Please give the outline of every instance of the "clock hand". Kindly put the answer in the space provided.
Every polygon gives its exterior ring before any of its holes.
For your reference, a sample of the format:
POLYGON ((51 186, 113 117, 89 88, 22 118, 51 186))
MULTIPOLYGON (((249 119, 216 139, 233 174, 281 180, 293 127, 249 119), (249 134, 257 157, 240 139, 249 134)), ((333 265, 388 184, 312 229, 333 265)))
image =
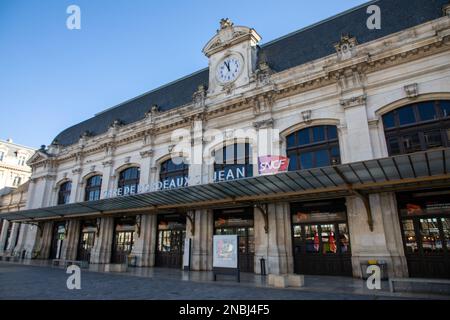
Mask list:
POLYGON ((228 63, 224 61, 225 66, 227 67, 228 71, 230 71, 230 68, 229 63, 228 63))

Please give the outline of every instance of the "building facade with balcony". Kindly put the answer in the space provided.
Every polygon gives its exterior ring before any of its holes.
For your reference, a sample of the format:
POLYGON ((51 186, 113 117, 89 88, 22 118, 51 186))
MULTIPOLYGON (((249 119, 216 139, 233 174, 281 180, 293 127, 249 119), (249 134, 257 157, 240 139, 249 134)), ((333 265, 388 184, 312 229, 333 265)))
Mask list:
POLYGON ((212 270, 213 234, 239 234, 240 271, 260 273, 260 259, 265 258, 267 273, 286 273, 363 276, 360 265, 370 260, 385 261, 389 276, 450 277, 450 18, 450 6, 448 0, 379 1, 368 3, 260 46, 261 37, 254 29, 235 25, 228 19, 221 20, 220 28, 202 49, 209 61, 207 68, 107 110, 60 133, 49 146, 36 152, 29 162, 32 168, 27 207, 22 213, 5 215, 4 219, 21 229, 15 249, 30 258, 84 260, 94 264, 122 263, 131 257, 136 265, 181 268, 186 238, 191 239, 190 266, 192 270, 212 270), (280 159, 290 159, 285 172, 264 171, 280 159), (381 15, 380 29, 367 23, 378 9, 381 15))

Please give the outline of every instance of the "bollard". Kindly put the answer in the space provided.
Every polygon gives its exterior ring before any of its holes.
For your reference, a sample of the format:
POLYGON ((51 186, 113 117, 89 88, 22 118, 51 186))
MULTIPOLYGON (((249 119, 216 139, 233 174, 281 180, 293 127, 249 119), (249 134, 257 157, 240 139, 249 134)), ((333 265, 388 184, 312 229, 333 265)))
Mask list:
POLYGON ((266 276, 264 275, 266 275, 266 271, 265 260, 264 258, 260 258, 261 276, 262 275, 266 276))

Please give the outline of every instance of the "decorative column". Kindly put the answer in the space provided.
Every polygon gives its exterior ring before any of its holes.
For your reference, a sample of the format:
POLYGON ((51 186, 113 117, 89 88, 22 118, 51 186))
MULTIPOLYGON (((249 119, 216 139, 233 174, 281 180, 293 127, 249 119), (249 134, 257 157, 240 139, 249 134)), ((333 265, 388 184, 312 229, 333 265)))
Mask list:
POLYGON ((200 271, 212 270, 212 249, 213 227, 213 211, 203 209, 201 210, 195 210, 192 221, 187 218, 186 233, 186 237, 191 237, 191 269, 200 271), (193 231, 191 226, 195 226, 193 231))
POLYGON ((343 106, 345 114, 347 130, 347 145, 352 147, 345 151, 348 155, 347 160, 349 162, 353 162, 371 159, 374 157, 372 144, 371 140, 366 107, 366 94, 342 99, 340 101, 341 106, 343 106))
POLYGON ((3 220, 2 228, 0 231, 0 255, 3 255, 5 251, 5 248, 7 244, 8 239, 7 238, 8 229, 10 225, 10 222, 7 220, 3 220))
POLYGON ((111 259, 112 247, 113 236, 114 230, 114 217, 104 217, 100 218, 99 225, 99 229, 96 235, 94 246, 91 253, 91 263, 96 264, 103 264, 110 263, 111 259))
POLYGON ((154 266, 155 262, 156 239, 157 231, 157 218, 156 214, 145 214, 136 216, 136 226, 135 239, 131 255, 136 257, 136 262, 137 266, 142 267, 149 267, 154 266))
POLYGON ((37 232, 35 251, 36 255, 36 258, 41 259, 48 259, 50 255, 51 246, 53 229, 53 222, 49 221, 44 223, 41 226, 41 230, 37 232))
POLYGON ((391 277, 408 277, 407 263, 404 253, 399 221, 395 201, 394 193, 370 194, 370 207, 372 212, 373 224, 373 231, 371 231, 367 222, 367 216, 365 207, 361 200, 355 197, 347 197, 348 220, 350 233, 350 240, 352 255, 352 261, 353 275, 358 278, 362 277, 362 273, 360 265, 362 262, 367 263, 368 260, 386 261, 388 269, 388 275, 391 277))
POLYGON ((294 268, 293 264, 291 226, 290 210, 289 203, 272 203, 265 205, 266 204, 258 205, 255 209, 255 273, 261 273, 260 264, 260 258, 266 259, 266 272, 269 274, 286 274, 293 273, 294 268))
POLYGON ((20 229, 21 225, 20 223, 16 223, 14 222, 12 226, 11 232, 9 238, 8 240, 7 238, 7 247, 6 252, 7 254, 11 254, 15 252, 14 251, 16 244, 16 240, 18 236, 20 229))
POLYGON ((78 246, 80 234, 80 220, 69 220, 67 224, 66 236, 63 242, 61 250, 61 259, 70 260, 75 260, 77 257, 78 246))

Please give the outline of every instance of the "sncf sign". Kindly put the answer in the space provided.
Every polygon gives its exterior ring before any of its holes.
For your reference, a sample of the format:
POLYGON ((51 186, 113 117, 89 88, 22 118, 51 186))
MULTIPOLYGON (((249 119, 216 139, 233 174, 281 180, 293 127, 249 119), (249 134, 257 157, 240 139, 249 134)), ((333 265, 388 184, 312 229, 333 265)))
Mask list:
POLYGON ((287 171, 289 163, 289 158, 281 156, 263 156, 258 158, 258 170, 260 175, 269 174, 275 174, 281 172, 287 171))

